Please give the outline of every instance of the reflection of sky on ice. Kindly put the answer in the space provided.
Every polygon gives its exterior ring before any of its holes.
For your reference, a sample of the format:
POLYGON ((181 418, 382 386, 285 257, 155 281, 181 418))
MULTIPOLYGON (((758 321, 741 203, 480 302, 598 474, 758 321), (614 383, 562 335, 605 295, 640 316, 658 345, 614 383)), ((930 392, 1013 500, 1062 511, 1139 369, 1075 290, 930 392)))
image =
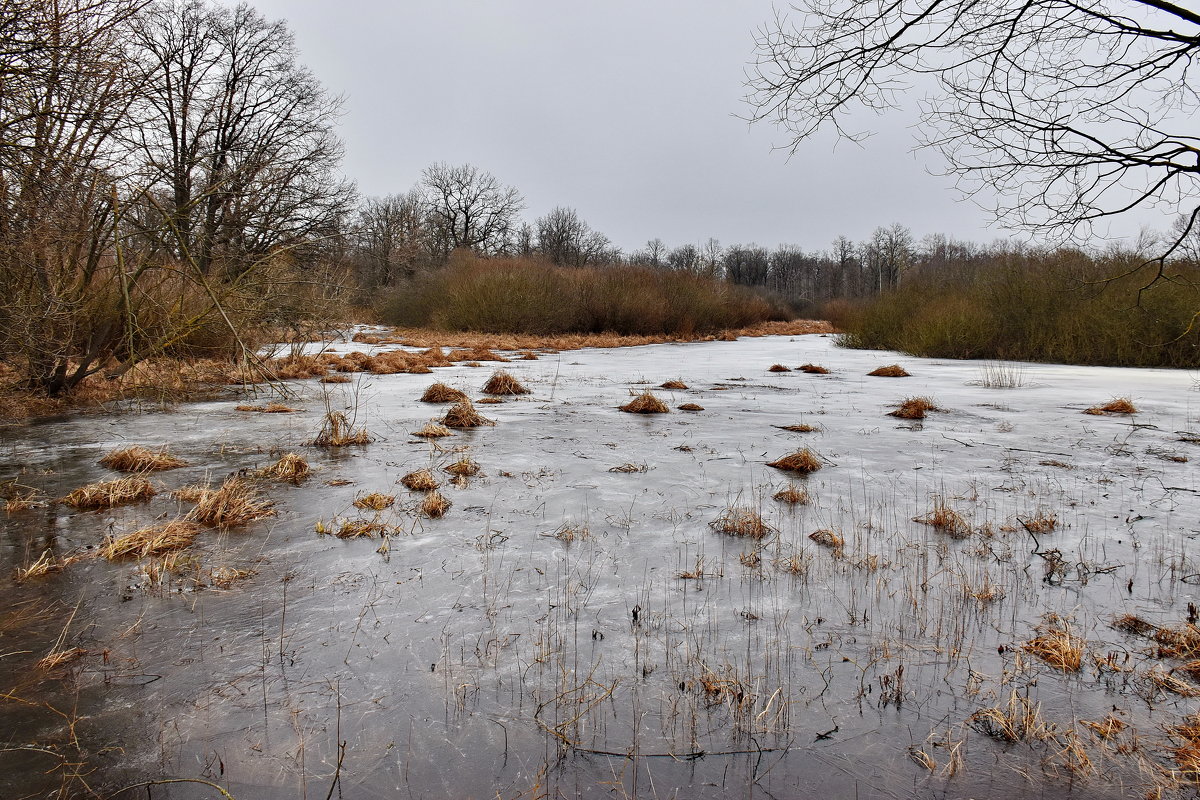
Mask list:
MULTIPOLYGON (((336 727, 347 744, 341 784, 346 797, 391 797, 403 785, 423 797, 514 796, 538 783, 572 797, 619 793, 719 797, 752 783, 781 797, 816 791, 871 794, 1060 795, 1070 788, 1065 777, 1025 780, 1013 768, 1038 774, 1047 745, 1011 752, 962 724, 976 710, 1026 688, 1060 729, 1118 707, 1145 736, 1189 709, 1176 696, 1157 697, 1154 717, 1127 677, 1101 676, 1091 663, 1069 679, 1010 649, 1029 639, 1046 611, 1070 617, 1092 653, 1132 652, 1130 666, 1143 672, 1157 663, 1107 623, 1122 612, 1177 626, 1187 616, 1198 506, 1195 467, 1169 458, 1195 455, 1177 433, 1200 427, 1193 375, 1176 371, 1019 365, 1023 388, 987 389, 981 362, 943 362, 835 348, 829 337, 805 336, 557 353, 505 365, 533 394, 477 409, 498 423, 431 443, 407 435, 443 410, 415 400, 436 379, 476 396, 495 365, 437 369, 433 375, 355 375, 351 385, 296 383, 302 414, 246 414, 227 401, 186 405, 170 411, 69 419, 7 430, 0 447, 0 472, 55 496, 110 474, 94 462, 114 445, 168 445, 193 466, 153 476, 165 491, 145 505, 86 515, 61 507, 0 518, 4 566, 25 565, 48 547, 64 554, 181 508, 166 490, 266 464, 280 452, 300 451, 316 471, 304 486, 265 485, 279 514, 252 528, 202 535, 195 551, 204 569, 228 565, 258 571, 229 590, 153 591, 134 563, 78 562, 57 576, 9 590, 19 599, 53 600, 66 611, 32 633, 38 658, 51 647, 76 601, 81 608, 66 640, 110 657, 84 660, 81 733, 125 736, 125 755, 97 755, 106 777, 200 776, 216 752, 235 797, 282 798, 328 790, 336 759, 336 727), (441 521, 420 520, 412 510, 420 498, 395 482, 407 472, 454 462, 465 446, 484 471, 464 486, 442 485, 454 507, 441 521), (381 555, 379 538, 344 541, 314 533, 314 523, 370 515, 351 507, 356 495, 394 492, 399 502, 380 519, 399 528, 381 555), (969 738, 968 770, 954 779, 932 776, 909 760, 907 749, 946 729, 969 738), (792 480, 764 464, 807 444, 827 465, 805 480, 813 505, 788 509, 770 498, 792 480), (368 447, 326 452, 307 446, 327 406, 348 410, 379 439, 368 447), (754 507, 776 531, 758 549, 708 526, 730 504, 754 507), (977 530, 957 541, 915 521, 939 496, 977 530), (885 416, 895 403, 912 395, 930 395, 942 409, 919 424, 885 416), (1061 551, 1053 576, 1018 520, 1054 514, 1059 528, 1040 538, 1041 552, 1061 551), (673 406, 669 415, 634 416, 615 409, 645 387, 673 406), (1117 395, 1129 395, 1141 411, 1135 418, 1080 413, 1117 395), (816 528, 836 529, 847 542, 839 559, 807 539, 816 528), (899 361, 913 376, 900 379, 866 377, 870 369, 899 361), (808 362, 831 368, 827 376, 766 370, 808 362), (881 702, 903 664, 902 703, 881 702), (553 536, 564 524, 588 532, 569 545, 553 536), (991 585, 1005 595, 989 604, 971 597, 991 585), (578 746, 560 762, 555 757, 560 735, 578 746), (807 435, 779 429, 799 422, 820 426, 807 435), (655 388, 673 378, 691 387, 677 392, 655 388), (632 751, 646 756, 635 761, 600 754, 632 751), (705 407, 701 413, 673 410, 688 401, 705 407)), ((1138 776, 1132 762, 1113 756, 1087 796, 1120 796, 1138 776)), ((36 758, 10 774, 37 775, 36 758)), ((36 731, 34 715, 12 721, 36 731)), ((193 797, 184 786, 161 796, 193 797)))

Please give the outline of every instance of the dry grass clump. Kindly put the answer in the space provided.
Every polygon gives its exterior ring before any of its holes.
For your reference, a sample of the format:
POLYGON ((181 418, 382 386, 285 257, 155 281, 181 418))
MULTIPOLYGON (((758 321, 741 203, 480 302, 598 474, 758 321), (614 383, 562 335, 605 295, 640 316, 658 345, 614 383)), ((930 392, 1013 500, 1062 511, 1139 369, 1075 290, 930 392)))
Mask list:
POLYGON ((427 438, 435 438, 453 436, 454 434, 449 428, 431 419, 423 428, 418 431, 410 433, 413 436, 427 438))
POLYGON ((502 404, 506 401, 499 397, 485 397, 475 401, 478 404, 485 404, 489 405, 496 404, 502 404))
POLYGON ((111 560, 123 558, 141 558, 181 550, 190 546, 200 531, 200 526, 181 517, 168 522, 139 529, 123 536, 106 538, 99 551, 100 555, 111 560))
POLYGON ((507 363, 511 360, 498 355, 486 347, 481 346, 477 346, 466 349, 456 349, 451 351, 445 358, 451 362, 481 362, 486 361, 507 363))
POLYGON ((769 372, 781 373, 784 372, 790 372, 791 369, 784 365, 776 363, 776 364, 771 365, 768 369, 769 372))
POLYGON ((1034 704, 1026 697, 1019 696, 1015 690, 1011 694, 1005 706, 988 707, 975 712, 968 718, 967 723, 976 730, 990 737, 1009 742, 1026 741, 1043 741, 1053 736, 1053 729, 1042 717, 1039 704, 1034 704))
POLYGON ((469 477, 477 475, 481 469, 479 464, 467 456, 462 456, 459 460, 443 468, 445 472, 462 477, 469 477))
POLYGON ((130 472, 143 472, 168 470, 186 466, 186 462, 169 454, 165 446, 154 451, 138 445, 114 450, 106 454, 99 462, 102 466, 119 471, 130 472))
POLYGON ((687 390, 689 387, 680 380, 674 379, 676 380, 669 380, 661 384, 660 383, 660 388, 668 390, 687 390))
POLYGON ((376 492, 365 495, 354 500, 353 505, 358 508, 368 510, 381 511, 393 505, 395 501, 395 496, 376 492))
POLYGON ((348 375, 340 373, 327 375, 320 378, 318 382, 325 384, 344 384, 352 382, 353 378, 348 375))
POLYGON ((354 445, 368 445, 374 440, 365 427, 354 429, 351 420, 341 411, 331 411, 326 414, 320 431, 311 444, 318 446, 332 447, 354 445))
POLYGON ((775 531, 773 527, 767 524, 759 513, 751 507, 735 505, 724 510, 710 525, 715 531, 732 535, 756 539, 760 539, 775 531))
POLYGON ((287 453, 282 456, 274 463, 257 471, 256 476, 264 478, 287 481, 297 485, 311 474, 310 466, 304 458, 295 453, 287 453))
POLYGON ((808 538, 816 544, 820 546, 831 548, 836 551, 840 552, 844 546, 844 538, 836 531, 829 529, 819 529, 809 534, 808 538))
POLYGON ((1079 723, 1093 732, 1099 737, 1106 740, 1112 739, 1118 735, 1127 727, 1127 723, 1111 713, 1099 721, 1085 720, 1080 720, 1079 723))
POLYGON ((821 470, 822 464, 819 455, 807 447, 768 463, 769 466, 782 470, 806 474, 821 470))
POLYGON ((678 406, 678 410, 693 412, 704 411, 704 407, 697 404, 689 402, 678 406))
POLYGON ((482 388, 482 391, 487 394, 503 396, 522 395, 531 393, 529 389, 524 386, 513 376, 505 370, 496 370, 482 388))
POLYGON ((807 505, 811 503, 811 496, 808 490, 803 487, 790 486, 785 489, 780 490, 773 495, 773 499, 777 501, 793 505, 807 505))
POLYGON ((1103 405, 1099 405, 1088 408, 1083 413, 1091 415, 1124 414, 1137 414, 1138 410, 1128 397, 1115 397, 1103 405))
POLYGON ((427 388, 419 399, 420 402, 433 403, 443 403, 456 402, 467 399, 467 395, 462 391, 440 382, 436 382, 427 388))
POLYGON ((54 556, 51 550, 47 548, 32 564, 24 568, 17 568, 14 573, 15 580, 19 583, 31 579, 42 577, 51 574, 60 572, 71 564, 88 557, 84 555, 78 555, 59 557, 54 556))
POLYGON ((1040 658, 1054 668, 1067 672, 1075 672, 1080 669, 1086 641, 1082 638, 1073 634, 1065 621, 1055 616, 1051 615, 1045 624, 1038 628, 1040 635, 1022 645, 1021 649, 1040 658))
POLYGON ((647 463, 638 463, 629 462, 609 468, 607 472, 614 473, 621 473, 625 474, 638 473, 645 473, 649 471, 649 467, 647 463))
MULTIPOLYGON (((389 526, 376 519, 366 520, 362 519, 348 520, 343 521, 334 533, 336 537, 344 539, 369 538, 378 533, 383 534, 389 532, 389 526)), ((322 524, 318 532, 326 532, 322 524)))
POLYGON ((895 410, 891 411, 888 415, 903 419, 919 420, 925 418, 926 412, 940 410, 932 398, 924 396, 906 397, 895 410))
POLYGON ((417 491, 431 491, 437 489, 439 485, 432 472, 428 469, 423 469, 405 475, 400 479, 400 483, 410 490, 417 491))
POLYGON ((1018 518, 1018 520, 1025 529, 1031 533, 1042 534, 1049 533, 1055 530, 1058 523, 1057 516, 1051 512, 1040 510, 1033 516, 1026 518, 1018 518))
POLYGON ((1144 680, 1158 689, 1188 698, 1200 697, 1200 688, 1177 677, 1163 668, 1162 664, 1157 664, 1145 673, 1144 680))
POLYGON ((809 374, 829 374, 830 370, 823 366, 811 363, 807 363, 796 368, 800 371, 809 374))
POLYGON ((552 536, 568 544, 577 540, 585 540, 591 537, 590 529, 585 525, 569 523, 565 523, 553 532, 552 536))
POLYGON ((259 496, 256 490, 242 478, 235 476, 226 479, 219 489, 205 488, 200 491, 194 508, 189 514, 187 518, 199 523, 224 529, 244 525, 256 520, 274 515, 273 502, 259 496))
POLYGON ((444 516, 451 506, 451 502, 438 491, 434 490, 429 492, 421 503, 419 507, 420 512, 426 517, 435 519, 444 516))
POLYGON ((879 367, 867 374, 868 376, 883 377, 908 377, 911 375, 904 368, 897 364, 893 364, 879 367))
POLYGON ((53 652, 38 661, 37 668, 46 671, 52 670, 79 659, 90 652, 85 649, 77 647, 53 652))
POLYGON ((627 404, 619 407, 620 411, 628 413, 645 414, 669 413, 669 407, 648 390, 637 395, 627 404))
POLYGON ((61 503, 82 510, 104 509, 136 502, 147 500, 157 494, 157 490, 142 476, 129 476, 117 480, 92 483, 76 489, 58 501, 61 503))
POLYGON ((473 403, 465 398, 453 404, 442 419, 442 424, 450 428, 468 428, 495 425, 494 421, 484 417, 476 412, 473 403))
POLYGON ((821 430, 820 426, 816 426, 802 423, 801 424, 782 426, 778 426, 780 429, 791 432, 807 433, 814 432, 818 432, 821 430))
POLYGON ((519 356, 518 360, 538 360, 539 356, 531 351, 526 350, 519 356))
POLYGON ((934 505, 931 511, 922 517, 914 517, 913 521, 931 526, 940 532, 944 533, 956 539, 962 539, 968 537, 971 532, 971 527, 964 517, 948 505, 941 497, 934 499, 934 505))
POLYGON ((291 413, 298 412, 300 409, 290 407, 279 403, 273 402, 262 406, 246 405, 240 405, 236 406, 235 410, 243 412, 272 413, 291 413))

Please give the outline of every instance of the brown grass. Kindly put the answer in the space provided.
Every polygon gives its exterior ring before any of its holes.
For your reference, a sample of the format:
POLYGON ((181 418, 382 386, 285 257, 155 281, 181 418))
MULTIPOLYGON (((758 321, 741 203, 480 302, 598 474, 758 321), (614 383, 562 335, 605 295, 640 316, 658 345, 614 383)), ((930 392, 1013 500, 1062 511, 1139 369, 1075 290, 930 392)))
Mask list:
POLYGON ((704 407, 697 404, 689 402, 690 403, 685 403, 677 407, 679 410, 692 412, 705 411, 704 407))
POLYGON ((809 374, 829 374, 830 370, 823 366, 811 363, 807 363, 796 368, 800 371, 809 374))
POLYGON ((844 538, 836 531, 829 529, 819 529, 809 534, 808 538, 818 545, 830 548, 836 551, 840 552, 844 546, 844 538))
POLYGON ((780 429, 791 432, 807 433, 814 432, 818 432, 821 430, 820 426, 816 426, 802 423, 802 424, 783 426, 778 426, 780 429))
POLYGON ((645 414, 669 413, 669 407, 648 390, 637 395, 627 404, 619 407, 620 411, 628 413, 645 414))
POLYGON ((354 429, 351 420, 341 411, 330 411, 325 415, 321 430, 311 444, 316 446, 333 447, 370 444, 374 440, 365 427, 354 429))
POLYGON ((72 564, 89 556, 78 555, 59 557, 54 556, 51 550, 47 549, 28 567, 15 569, 14 577, 17 583, 59 572, 72 564))
POLYGON ((668 390, 687 390, 689 387, 680 380, 669 380, 661 384, 660 383, 660 388, 668 390))
POLYGON ((484 404, 489 405, 498 404, 502 404, 506 401, 499 397, 485 397, 475 400, 476 404, 484 404))
POLYGON ((429 469, 423 469, 405 475, 400 479, 400 483, 410 490, 417 491, 431 491, 437 489, 440 484, 429 469))
POLYGON ((1018 518, 1018 520, 1026 530, 1032 533, 1042 534, 1049 533, 1055 530, 1058 524, 1057 515, 1040 509, 1034 516, 1025 518, 1018 518))
POLYGON ((1053 727, 1047 724, 1041 714, 1040 705, 1032 703, 1028 698, 1020 696, 1013 690, 1005 706, 986 707, 972 714, 966 721, 972 728, 990 737, 1009 742, 1026 741, 1043 741, 1053 736, 1053 727))
POLYGON ((1128 397, 1115 397, 1103 405, 1099 405, 1088 408, 1083 413, 1091 415, 1124 414, 1129 415, 1139 413, 1138 410, 1128 397))
POLYGON ((476 412, 474 406, 470 400, 465 398, 450 406, 442 420, 442 424, 450 428, 469 428, 494 425, 494 421, 484 417, 476 412))
POLYGON ((295 453, 287 453, 282 456, 274 463, 255 472, 257 477, 286 481, 297 485, 310 476, 311 472, 308 462, 302 457, 295 453))
POLYGON ((268 404, 260 406, 248 405, 238 405, 235 410, 245 412, 272 413, 295 413, 301 409, 294 408, 278 403, 273 402, 268 404))
POLYGON ((759 513, 751 507, 735 505, 724 510, 710 525, 715 531, 731 535, 756 539, 760 539, 775 531, 773 527, 767 524, 759 513))
POLYGON ((123 558, 141 558, 181 550, 190 546, 200 531, 200 526, 181 517, 171 521, 139 529, 123 536, 106 538, 99 551, 100 555, 111 560, 123 558))
POLYGON ((330 384, 344 384, 352 382, 353 378, 348 375, 340 373, 333 374, 324 376, 319 379, 319 383, 330 384))
POLYGON ((480 471, 480 465, 468 456, 462 456, 459 460, 443 468, 445 472, 449 473, 456 476, 469 477, 477 475, 480 471))
POLYGON ((867 374, 868 376, 883 377, 908 377, 911 375, 904 368, 897 364, 893 364, 879 367, 867 374))
POLYGON ((1073 634, 1066 623, 1055 616, 1038 628, 1040 635, 1022 645, 1021 649, 1038 657, 1054 668, 1067 672, 1078 672, 1082 663, 1082 657, 1086 643, 1084 639, 1073 634))
POLYGON ((785 489, 778 491, 773 495, 773 499, 777 501, 793 505, 807 505, 811 503, 811 496, 808 490, 803 487, 790 486, 785 489))
POLYGON ((474 362, 479 366, 478 362, 488 361, 508 363, 510 359, 500 356, 487 347, 481 346, 457 349, 452 350, 446 357, 447 360, 453 362, 474 362))
POLYGON ((463 392, 440 382, 436 382, 428 387, 419 399, 420 402, 431 403, 443 403, 456 402, 467 399, 467 395, 463 392))
POLYGON ((538 360, 539 356, 531 351, 526 351, 519 356, 518 360, 538 360))
POLYGON ((914 517, 913 521, 933 527, 940 532, 944 533, 956 539, 967 538, 971 533, 971 527, 964 517, 952 508, 942 499, 942 498, 938 497, 934 499, 934 506, 926 515, 919 517, 914 517))
POLYGON ((419 506, 420 513, 429 518, 442 518, 451 506, 451 502, 443 496, 440 492, 434 490, 429 492, 419 506))
POLYGON ((784 365, 776 363, 772 365, 768 368, 768 371, 776 373, 791 372, 791 369, 784 365))
POLYGON ((226 479, 218 489, 204 488, 199 492, 195 507, 188 515, 188 519, 202 524, 225 529, 239 526, 274 515, 273 503, 259 496, 256 490, 242 478, 235 476, 226 479))
POLYGON ((336 537, 344 539, 370 538, 377 533, 383 534, 389 531, 389 526, 376 519, 368 520, 359 519, 355 520, 344 520, 334 533, 336 537))
POLYGON ((431 419, 423 428, 418 431, 410 433, 413 436, 427 438, 435 438, 451 436, 455 435, 449 428, 431 419))
POLYGON ((902 419, 919 420, 925 418, 926 412, 940 410, 932 398, 924 396, 906 397, 894 411, 889 412, 889 415, 902 419))
POLYGON ((822 466, 821 460, 818 454, 806 447, 768 463, 768 465, 777 469, 807 474, 820 470, 822 466))
POLYGON ((508 396, 529 394, 530 390, 525 387, 513 376, 505 370, 496 370, 482 388, 483 392, 491 395, 508 396))
POLYGON ((112 469, 125 472, 144 472, 168 470, 186 466, 186 462, 169 454, 165 446, 154 451, 138 445, 114 450, 106 454, 99 462, 103 466, 112 469))
POLYGON ((370 510, 381 511, 393 505, 395 501, 395 496, 376 492, 365 495, 354 500, 353 505, 358 508, 366 510, 370 510))
POLYGON ((157 490, 142 476, 129 476, 117 480, 92 483, 76 489, 58 501, 61 503, 82 510, 104 509, 136 502, 147 500, 157 494, 157 490))
POLYGON ((1124 721, 1112 714, 1110 714, 1098 721, 1084 720, 1080 720, 1079 723, 1093 732, 1102 739, 1108 740, 1113 738, 1120 734, 1128 725, 1124 721))
POLYGON ((89 651, 82 648, 77 647, 53 652, 38 661, 37 668, 44 671, 49 671, 65 665, 77 660, 82 657, 88 655, 89 651))

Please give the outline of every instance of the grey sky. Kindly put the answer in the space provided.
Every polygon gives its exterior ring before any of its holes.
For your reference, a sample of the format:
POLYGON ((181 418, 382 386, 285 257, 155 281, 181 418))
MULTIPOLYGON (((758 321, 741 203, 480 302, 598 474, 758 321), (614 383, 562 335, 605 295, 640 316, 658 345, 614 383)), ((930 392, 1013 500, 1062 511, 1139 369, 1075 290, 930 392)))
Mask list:
POLYGON ((786 137, 768 125, 749 127, 741 119, 744 69, 753 56, 753 31, 773 17, 767 0, 610 0, 588 3, 571 0, 430 0, 420 3, 359 0, 251 0, 267 17, 288 19, 305 61, 332 91, 347 97, 342 132, 347 148, 346 171, 367 196, 406 191, 432 161, 471 162, 524 192, 530 220, 557 205, 572 206, 595 228, 629 251, 656 236, 673 245, 716 237, 723 243, 797 244, 809 249, 825 248, 838 233, 862 240, 874 227, 900 221, 920 236, 933 231, 984 242, 1007 233, 988 226, 989 216, 976 205, 961 200, 948 179, 929 174, 937 165, 933 152, 912 152, 911 115, 864 119, 862 124, 879 132, 862 147, 824 137, 791 158, 771 147, 786 137))

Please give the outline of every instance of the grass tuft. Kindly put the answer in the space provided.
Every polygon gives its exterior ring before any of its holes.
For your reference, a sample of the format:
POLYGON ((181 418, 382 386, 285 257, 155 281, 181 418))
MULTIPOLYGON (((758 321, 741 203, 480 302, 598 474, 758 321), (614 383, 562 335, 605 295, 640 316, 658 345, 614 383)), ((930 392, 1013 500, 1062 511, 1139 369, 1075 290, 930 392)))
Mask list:
POLYGON ((451 506, 451 502, 438 491, 434 490, 429 492, 419 506, 420 513, 429 518, 440 518, 444 516, 451 506))
POLYGON ((476 412, 473 403, 465 398, 450 406, 442 420, 443 425, 450 428, 469 428, 494 425, 494 421, 484 417, 476 412))
POLYGON ((790 486, 785 489, 780 490, 773 495, 773 499, 777 501, 792 505, 806 505, 810 504, 812 500, 811 495, 807 489, 803 487, 790 486))
POLYGON ((760 539, 775 531, 773 527, 767 524, 756 510, 748 507, 735 505, 724 510, 710 525, 715 531, 731 535, 756 539, 760 539))
POLYGON ((809 534, 808 538, 813 541, 817 545, 830 548, 840 553, 844 546, 844 538, 836 531, 829 529, 819 529, 809 534))
POLYGON ((226 479, 218 489, 200 488, 196 495, 195 508, 188 514, 187 519, 206 525, 226 529, 239 526, 274 515, 273 503, 259 495, 253 487, 241 477, 234 476, 226 479))
POLYGON ((830 370, 823 366, 811 363, 807 363, 796 368, 800 371, 809 374, 829 374, 830 370))
POLYGON ((157 490, 142 476, 129 476, 117 480, 92 483, 76 489, 58 501, 62 503, 80 510, 98 510, 147 500, 157 494, 157 490))
POLYGON ((914 517, 913 521, 933 527, 940 532, 944 533, 956 539, 967 538, 971 533, 971 527, 964 517, 948 505, 940 496, 934 499, 934 506, 926 515, 919 517, 914 517))
POLYGON ((381 511, 393 505, 395 501, 395 496, 376 492, 362 496, 354 500, 353 505, 358 509, 381 511))
POLYGON ((368 445, 374 440, 365 427, 354 429, 351 420, 341 411, 331 411, 326 414, 320 431, 312 443, 316 446, 329 447, 336 447, 352 445, 368 445))
POLYGON ((807 474, 820 470, 822 465, 819 455, 810 449, 806 447, 767 464, 777 469, 807 474))
POLYGON ((443 468, 445 472, 462 477, 469 477, 477 475, 480 471, 480 465, 468 456, 463 456, 457 461, 443 468))
POLYGON ((1047 618, 1047 622, 1038 628, 1040 635, 1022 645, 1021 649, 1038 657, 1054 668, 1067 672, 1079 671, 1086 642, 1083 638, 1074 635, 1065 621, 1054 615, 1047 618))
POLYGON ((238 405, 235 410, 243 412, 272 413, 294 413, 301 410, 278 403, 273 402, 268 404, 260 406, 248 405, 238 405))
POLYGON ((287 453, 282 456, 274 463, 257 471, 256 476, 264 478, 287 481, 297 485, 302 481, 310 476, 311 472, 308 462, 302 457, 295 453, 287 453))
POLYGON ((903 367, 897 364, 893 364, 879 367, 867 374, 868 376, 881 377, 909 377, 910 375, 903 367))
POLYGON ((1128 397, 1115 397, 1103 405, 1099 405, 1088 408, 1083 413, 1090 415, 1097 415, 1120 414, 1130 415, 1139 413, 1138 410, 1128 397))
POLYGON ((496 370, 481 389, 486 394, 502 396, 522 395, 529 394, 530 390, 523 385, 513 376, 505 370, 496 370))
POLYGON ((412 436, 424 438, 436 438, 452 436, 455 434, 449 428, 431 419, 424 427, 417 431, 411 433, 412 436))
POLYGON ((924 419, 927 411, 936 411, 940 410, 932 398, 924 396, 906 397, 895 410, 891 411, 888 415, 902 419, 917 420, 924 419))
POLYGON ((457 402, 461 400, 467 399, 467 395, 462 391, 440 382, 436 382, 427 388, 419 399, 420 402, 431 403, 442 403, 457 402))
POLYGON ((684 411, 696 412, 706 410, 701 406, 697 404, 689 402, 678 406, 678 409, 684 411))
POLYGON ((791 372, 791 369, 786 366, 782 364, 777 363, 772 365, 768 368, 768 371, 776 373, 791 372))
POLYGON ((190 546, 200 531, 199 525, 182 518, 178 518, 168 522, 139 529, 123 536, 106 538, 99 551, 100 555, 110 560, 125 558, 140 558, 159 555, 184 549, 190 546))
POLYGON ((412 491, 431 491, 437 489, 440 484, 429 469, 423 469, 405 475, 400 479, 400 483, 412 491))
POLYGON ((144 472, 168 470, 186 466, 186 462, 169 454, 165 446, 157 450, 153 450, 140 446, 132 446, 111 451, 98 462, 107 468, 125 472, 144 472))
POLYGON ((669 407, 648 390, 637 395, 627 404, 619 407, 620 411, 628 413, 645 414, 669 413, 669 407))
POLYGON ((660 383, 660 388, 668 390, 686 390, 689 388, 685 383, 680 380, 674 379, 676 380, 669 380, 661 384, 660 383))

